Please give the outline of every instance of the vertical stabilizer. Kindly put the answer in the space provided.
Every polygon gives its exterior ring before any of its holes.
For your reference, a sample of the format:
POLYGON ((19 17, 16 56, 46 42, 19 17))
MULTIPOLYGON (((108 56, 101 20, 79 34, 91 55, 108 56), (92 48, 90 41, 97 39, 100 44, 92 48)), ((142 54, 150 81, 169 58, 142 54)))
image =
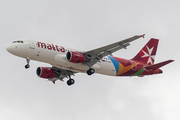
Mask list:
POLYGON ((153 65, 155 60, 155 57, 158 45, 159 40, 154 38, 151 38, 149 41, 139 52, 132 60, 143 63, 143 64, 148 65, 153 65))

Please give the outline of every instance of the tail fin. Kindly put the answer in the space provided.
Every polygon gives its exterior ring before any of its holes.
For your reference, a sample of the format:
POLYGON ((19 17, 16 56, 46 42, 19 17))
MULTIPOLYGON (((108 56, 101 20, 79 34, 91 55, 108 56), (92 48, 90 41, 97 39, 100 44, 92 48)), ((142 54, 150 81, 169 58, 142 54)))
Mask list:
POLYGON ((158 45, 159 40, 154 38, 151 38, 149 41, 139 52, 132 60, 140 62, 146 65, 153 65, 155 60, 155 57, 158 45))

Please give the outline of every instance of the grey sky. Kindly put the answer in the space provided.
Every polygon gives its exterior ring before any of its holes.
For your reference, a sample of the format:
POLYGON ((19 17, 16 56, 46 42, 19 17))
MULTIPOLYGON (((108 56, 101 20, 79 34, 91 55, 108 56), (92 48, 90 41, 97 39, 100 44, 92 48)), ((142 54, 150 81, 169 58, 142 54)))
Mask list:
POLYGON ((1 59, 0 102, 0 120, 47 120, 51 119, 56 120, 62 119, 67 120, 101 120, 133 120, 180 120, 180 87, 180 68, 179 45, 180 17, 178 13, 180 10, 179 6, 180 2, 177 0, 152 0, 148 1, 138 0, 92 0, 88 1, 80 0, 38 0, 0 0, 0 51, 1 59), (144 45, 152 37, 160 39, 155 63, 174 58, 174 62, 162 68, 164 72, 162 75, 149 76, 141 78, 137 77, 113 77, 96 74, 92 76, 80 73, 73 77, 77 81, 71 88, 64 83, 59 81, 54 84, 38 77, 35 72, 37 67, 42 66, 50 66, 49 64, 32 61, 30 62, 31 68, 27 70, 23 66, 27 63, 24 59, 16 57, 8 53, 5 48, 8 44, 17 39, 28 38, 41 41, 56 43, 62 45, 84 50, 88 50, 103 46, 119 40, 145 33, 145 39, 140 39, 132 43, 127 50, 120 50, 113 55, 125 58, 132 58, 144 45))

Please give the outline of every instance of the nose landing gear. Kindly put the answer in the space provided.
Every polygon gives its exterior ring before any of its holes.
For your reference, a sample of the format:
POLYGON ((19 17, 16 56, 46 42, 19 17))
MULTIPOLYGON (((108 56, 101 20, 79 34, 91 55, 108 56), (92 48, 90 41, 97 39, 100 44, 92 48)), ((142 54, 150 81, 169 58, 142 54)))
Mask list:
POLYGON ((29 65, 30 59, 28 57, 26 58, 27 64, 25 66, 26 70, 27 69, 31 66, 29 65))
POLYGON ((26 67, 25 68, 27 69, 31 66, 28 64, 24 66, 26 67))

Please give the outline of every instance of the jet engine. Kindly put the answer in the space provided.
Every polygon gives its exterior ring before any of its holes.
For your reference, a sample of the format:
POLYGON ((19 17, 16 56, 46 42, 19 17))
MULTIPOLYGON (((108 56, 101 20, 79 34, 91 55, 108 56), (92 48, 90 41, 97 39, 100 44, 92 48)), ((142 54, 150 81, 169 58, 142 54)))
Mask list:
POLYGON ((66 57, 69 62, 76 63, 84 63, 86 59, 85 55, 81 53, 72 51, 68 51, 66 55, 66 57))
POLYGON ((36 71, 37 75, 42 78, 49 79, 51 79, 57 76, 55 72, 53 72, 55 71, 50 68, 46 67, 38 67, 36 71))

